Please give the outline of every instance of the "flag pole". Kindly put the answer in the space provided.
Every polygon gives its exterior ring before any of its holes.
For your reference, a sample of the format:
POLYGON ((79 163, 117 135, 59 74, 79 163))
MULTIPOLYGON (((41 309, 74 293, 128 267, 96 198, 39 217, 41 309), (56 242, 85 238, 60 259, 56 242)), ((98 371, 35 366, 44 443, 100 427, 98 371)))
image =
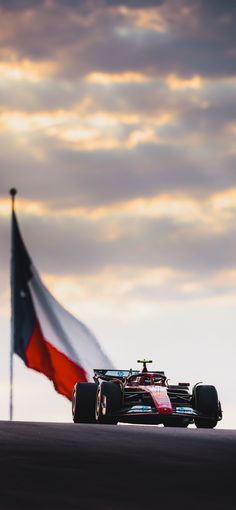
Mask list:
POLYGON ((11 210, 12 214, 11 227, 11 274, 10 278, 11 294, 11 330, 10 353, 10 392, 9 413, 9 420, 12 421, 13 419, 13 365, 14 343, 14 253, 13 230, 13 217, 15 201, 15 197, 18 191, 14 188, 9 189, 9 193, 11 196, 11 210))

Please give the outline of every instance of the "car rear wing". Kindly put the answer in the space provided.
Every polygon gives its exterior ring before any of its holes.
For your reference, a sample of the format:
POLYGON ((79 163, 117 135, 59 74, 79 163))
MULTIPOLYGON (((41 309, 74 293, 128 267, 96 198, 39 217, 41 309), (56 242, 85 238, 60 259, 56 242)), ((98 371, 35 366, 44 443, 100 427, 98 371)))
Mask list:
MULTIPOLYGON (((109 378, 121 379, 121 380, 131 375, 139 374, 140 372, 139 370, 135 370, 129 369, 131 370, 124 370, 104 369, 94 369, 94 373, 95 377, 100 377, 98 376, 111 379, 109 378)), ((165 375, 163 371, 151 371, 152 374, 156 374, 165 375)))
POLYGON ((132 374, 137 374, 140 372, 137 370, 122 370, 104 369, 94 369, 94 375, 98 377, 100 376, 101 377, 110 378, 121 379, 121 380, 127 377, 132 374))

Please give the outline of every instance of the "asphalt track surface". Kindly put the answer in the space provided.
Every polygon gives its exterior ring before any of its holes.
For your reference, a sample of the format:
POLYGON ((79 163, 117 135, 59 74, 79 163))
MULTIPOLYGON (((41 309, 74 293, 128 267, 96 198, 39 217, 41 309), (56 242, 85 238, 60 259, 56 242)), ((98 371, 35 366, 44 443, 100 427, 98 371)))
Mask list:
POLYGON ((4 510, 12 509, 17 510, 58 509, 96 510, 171 509, 204 509, 224 510, 236 508, 235 496, 236 490, 236 431, 184 429, 165 429, 161 427, 59 424, 12 422, 0 422, 0 508, 4 510))

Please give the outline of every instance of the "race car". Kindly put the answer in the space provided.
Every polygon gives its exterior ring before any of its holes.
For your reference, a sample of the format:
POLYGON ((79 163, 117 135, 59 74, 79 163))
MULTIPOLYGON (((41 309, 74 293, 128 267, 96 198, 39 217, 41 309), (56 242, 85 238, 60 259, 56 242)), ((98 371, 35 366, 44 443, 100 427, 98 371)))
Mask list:
POLYGON ((144 365, 142 370, 122 370, 94 369, 94 382, 80 382, 75 385, 72 398, 72 414, 74 423, 81 423, 116 424, 120 422, 146 424, 162 424, 166 427, 186 427, 194 422, 197 428, 214 428, 222 417, 221 405, 219 401, 216 388, 211 385, 195 384, 190 392, 190 384, 186 382, 181 382, 176 385, 169 384, 168 380, 163 371, 148 371, 147 364, 153 362, 150 360, 137 360, 144 365))

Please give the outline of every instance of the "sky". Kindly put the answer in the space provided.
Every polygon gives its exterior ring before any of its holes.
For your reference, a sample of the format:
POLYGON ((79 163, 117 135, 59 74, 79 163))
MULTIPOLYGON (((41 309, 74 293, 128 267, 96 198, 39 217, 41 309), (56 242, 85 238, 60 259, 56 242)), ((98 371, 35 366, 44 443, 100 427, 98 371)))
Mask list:
MULTIPOLYGON (((22 234, 32 258, 48 288, 64 307, 89 326, 117 368, 137 368, 136 360, 143 356, 153 358, 153 368, 163 370, 172 381, 202 382, 217 386, 224 414, 220 428, 236 428, 235 384, 236 328, 236 35, 236 4, 234 0, 131 0, 122 2, 118 0, 0 0, 0 275, 1 279, 0 294, 0 419, 8 419, 9 391, 10 299, 9 276, 10 254, 10 202, 8 191, 14 185, 18 190, 16 210, 22 234)), ((14 358, 14 418, 20 420, 71 421, 71 403, 54 391, 52 383, 43 376, 25 367, 20 359, 14 358)))

